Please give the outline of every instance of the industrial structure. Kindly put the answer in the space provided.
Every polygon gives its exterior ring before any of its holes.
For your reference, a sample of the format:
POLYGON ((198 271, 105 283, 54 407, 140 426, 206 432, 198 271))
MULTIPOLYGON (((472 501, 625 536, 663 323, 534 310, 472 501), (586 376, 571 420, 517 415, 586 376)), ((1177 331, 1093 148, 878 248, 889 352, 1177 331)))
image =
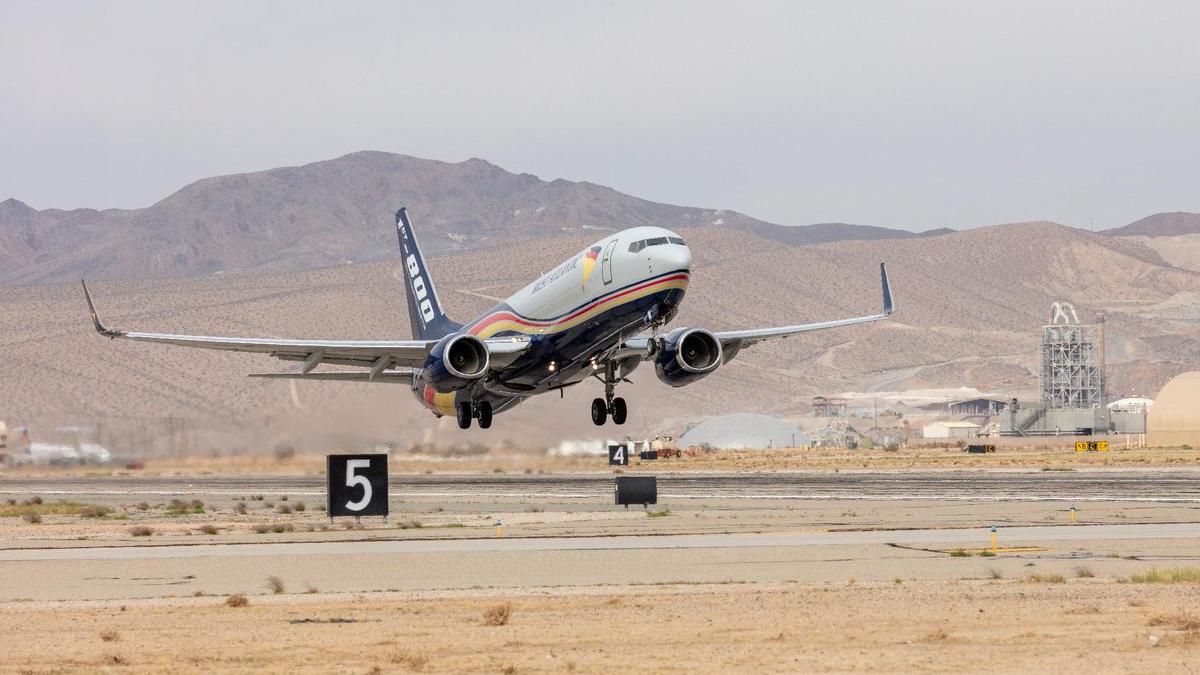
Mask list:
MULTIPOLYGON (((1051 308, 1051 321, 1041 329, 1041 366, 1039 376, 1041 399, 1037 404, 1023 404, 1014 398, 1007 406, 1007 414, 1001 416, 1000 433, 1004 435, 1060 435, 1108 433, 1112 427, 1107 401, 1105 377, 1105 314, 1097 311, 1095 323, 1081 324, 1073 304, 1057 301, 1051 308)), ((1128 419, 1123 426, 1131 433, 1139 433, 1144 430, 1128 419)))

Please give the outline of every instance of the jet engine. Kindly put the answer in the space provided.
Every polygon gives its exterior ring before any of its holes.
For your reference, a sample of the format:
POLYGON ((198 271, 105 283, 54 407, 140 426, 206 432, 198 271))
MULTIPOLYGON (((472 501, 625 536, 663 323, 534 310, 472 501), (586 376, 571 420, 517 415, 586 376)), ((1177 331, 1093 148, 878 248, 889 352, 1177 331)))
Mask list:
POLYGON ((465 334, 457 334, 445 337, 433 348, 427 357, 424 366, 423 377, 438 393, 447 393, 461 388, 470 382, 486 375, 489 369, 490 357, 487 345, 477 337, 465 334))
POLYGON ((722 363, 722 350, 720 342, 713 333, 702 329, 679 328, 670 333, 662 339, 659 351, 655 358, 656 374, 661 381, 675 387, 684 386, 700 379, 714 371, 722 363))

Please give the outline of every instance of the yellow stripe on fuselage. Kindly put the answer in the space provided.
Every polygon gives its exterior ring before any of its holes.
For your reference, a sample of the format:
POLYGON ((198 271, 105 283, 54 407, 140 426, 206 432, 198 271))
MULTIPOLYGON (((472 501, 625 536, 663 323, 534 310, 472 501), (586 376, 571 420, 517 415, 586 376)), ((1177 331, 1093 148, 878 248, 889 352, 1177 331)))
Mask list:
POLYGON ((545 326, 529 326, 510 320, 497 321, 489 325, 479 332, 477 336, 484 339, 503 331, 514 331, 526 334, 551 334, 567 330, 593 318, 599 314, 637 300, 652 294, 672 289, 687 290, 688 279, 678 279, 657 284, 652 284, 643 289, 626 294, 601 302, 591 309, 564 322, 545 326))

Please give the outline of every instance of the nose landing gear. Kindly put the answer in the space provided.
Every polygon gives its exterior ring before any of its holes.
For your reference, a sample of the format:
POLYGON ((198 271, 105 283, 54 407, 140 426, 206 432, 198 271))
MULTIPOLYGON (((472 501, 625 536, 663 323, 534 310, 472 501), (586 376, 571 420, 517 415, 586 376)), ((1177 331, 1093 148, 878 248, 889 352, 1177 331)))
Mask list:
POLYGON ((591 407, 591 414, 593 423, 598 426, 603 426, 610 415, 614 424, 621 425, 626 422, 628 411, 626 401, 620 397, 614 397, 616 381, 615 372, 615 364, 611 362, 606 362, 603 381, 605 387, 604 398, 594 398, 591 407))

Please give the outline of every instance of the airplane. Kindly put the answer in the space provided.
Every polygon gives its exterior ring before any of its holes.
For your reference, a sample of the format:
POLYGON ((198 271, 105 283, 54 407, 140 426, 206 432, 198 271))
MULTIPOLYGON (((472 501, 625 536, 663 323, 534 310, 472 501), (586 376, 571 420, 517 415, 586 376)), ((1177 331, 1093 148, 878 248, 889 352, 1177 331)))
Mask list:
POLYGON ((108 328, 101 323, 86 282, 81 282, 95 329, 101 336, 190 347, 268 354, 278 359, 302 363, 299 372, 249 375, 256 378, 356 382, 382 382, 409 385, 416 398, 437 417, 455 415, 459 428, 468 429, 475 420, 482 429, 490 428, 494 415, 508 410, 532 396, 561 390, 592 378, 603 384, 603 396, 592 400, 591 415, 594 425, 623 424, 628 416, 628 403, 614 392, 642 362, 652 361, 659 380, 676 388, 702 379, 755 343, 811 331, 886 320, 895 310, 885 264, 879 263, 884 307, 879 314, 807 324, 727 331, 680 327, 660 335, 659 331, 677 315, 691 278, 692 253, 679 234, 656 226, 633 227, 603 238, 564 261, 470 323, 454 323, 444 311, 405 208, 398 209, 395 219, 406 279, 405 288, 412 332, 412 340, 310 340, 181 335, 126 331, 108 328), (353 371, 313 371, 322 364, 355 367, 353 371))

